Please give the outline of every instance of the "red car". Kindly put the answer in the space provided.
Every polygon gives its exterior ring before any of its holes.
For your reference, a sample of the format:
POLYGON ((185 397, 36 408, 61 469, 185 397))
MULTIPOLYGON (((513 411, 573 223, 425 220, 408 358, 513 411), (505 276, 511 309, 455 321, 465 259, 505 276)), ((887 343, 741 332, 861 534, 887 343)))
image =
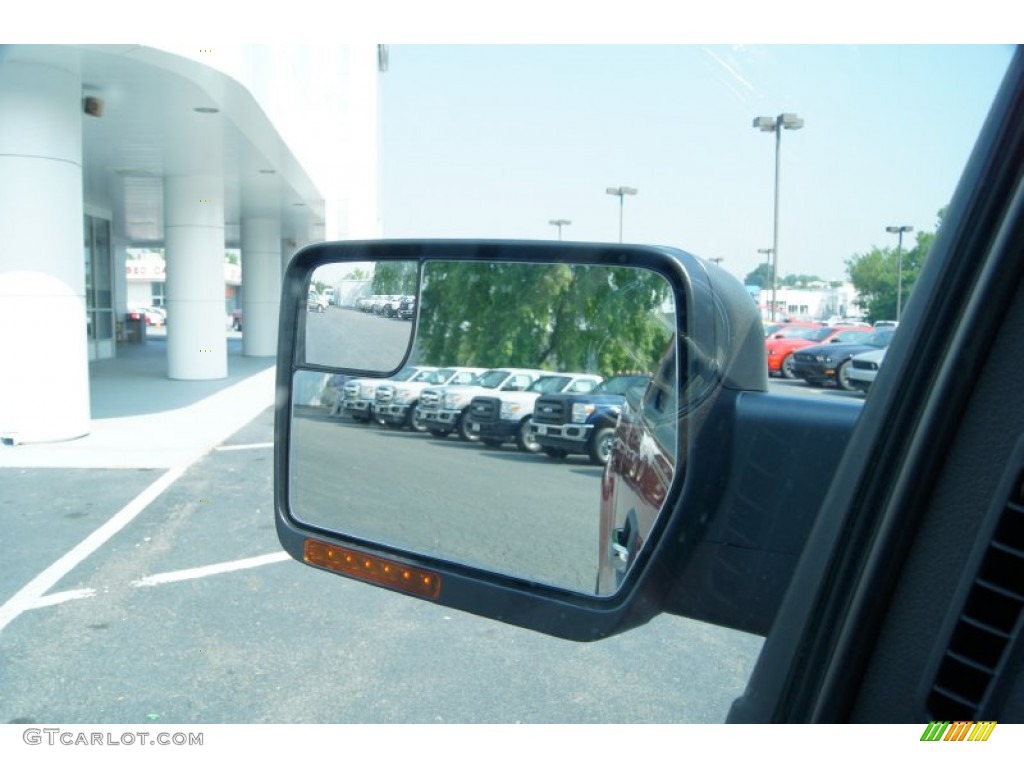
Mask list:
POLYGON ((767 362, 769 375, 779 375, 788 379, 795 379, 793 352, 803 348, 828 343, 857 343, 868 337, 872 331, 871 326, 859 326, 809 327, 790 327, 777 332, 769 337, 766 341, 767 362))

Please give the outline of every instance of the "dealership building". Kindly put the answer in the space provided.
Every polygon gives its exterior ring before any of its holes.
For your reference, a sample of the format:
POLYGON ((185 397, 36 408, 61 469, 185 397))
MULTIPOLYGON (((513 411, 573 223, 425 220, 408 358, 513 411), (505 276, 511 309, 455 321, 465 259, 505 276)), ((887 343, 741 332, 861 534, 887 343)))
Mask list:
POLYGON ((379 236, 377 181, 378 131, 377 92, 387 52, 378 46, 242 46, 213 50, 173 49, 131 45, 0 45, 0 369, 0 440, 8 444, 72 439, 90 433, 89 363, 117 356, 119 329, 132 298, 129 284, 128 249, 163 249, 161 299, 167 314, 167 377, 186 381, 227 377, 225 250, 239 250, 245 324, 241 351, 248 356, 274 356, 282 269, 299 247, 326 239, 369 238, 379 236))

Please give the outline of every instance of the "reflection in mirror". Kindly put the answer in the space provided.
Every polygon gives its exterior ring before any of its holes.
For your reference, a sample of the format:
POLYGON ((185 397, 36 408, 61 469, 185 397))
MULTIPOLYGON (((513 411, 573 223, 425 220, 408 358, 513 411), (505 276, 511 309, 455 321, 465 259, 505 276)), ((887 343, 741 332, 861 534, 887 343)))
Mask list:
POLYGON ((417 266, 415 262, 403 261, 356 266, 350 263, 326 265, 317 268, 311 277, 305 314, 305 359, 308 364, 386 372, 395 370, 406 355, 411 339, 415 305, 417 266))
MULTIPOLYGON (((598 583, 598 571, 608 560, 610 530, 601 532, 603 518, 616 525, 616 516, 602 510, 602 471, 618 445, 632 446, 635 440, 615 431, 628 397, 642 406, 636 415, 642 420, 651 377, 663 368, 677 323, 670 288, 662 275, 640 268, 547 264, 438 261, 424 264, 416 337, 407 367, 390 380, 299 370, 294 373, 289 493, 291 515, 306 525, 391 547, 588 594, 612 592, 616 587, 598 583)), ((331 354, 361 369, 377 342, 345 335, 331 354)), ((671 444, 660 460, 673 470, 675 419, 659 420, 656 444, 671 444)), ((631 504, 648 504, 652 521, 665 496, 657 491, 647 497, 620 495, 631 504)), ((674 375, 661 384, 656 406, 664 411, 676 396, 674 375)), ((371 333, 371 326, 351 326, 351 334, 371 333)), ((636 417, 630 425, 631 435, 640 429, 636 417)), ((355 317, 374 313, 352 309, 355 317)))
POLYGON ((659 516, 677 468, 679 418, 685 409, 680 408, 680 391, 677 385, 677 361, 674 343, 669 345, 649 384, 641 395, 628 394, 614 433, 614 443, 602 486, 599 558, 597 594, 611 594, 618 589, 647 539, 659 516))

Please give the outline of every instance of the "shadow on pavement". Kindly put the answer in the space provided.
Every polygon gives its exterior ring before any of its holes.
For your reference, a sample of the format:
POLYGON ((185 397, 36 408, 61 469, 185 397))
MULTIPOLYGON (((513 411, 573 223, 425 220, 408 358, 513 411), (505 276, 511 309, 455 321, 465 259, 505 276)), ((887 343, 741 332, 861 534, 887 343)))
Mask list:
POLYGON ((92 419, 104 419, 155 413, 187 407, 274 365, 275 357, 242 357, 241 335, 228 339, 228 376, 222 379, 195 381, 174 380, 167 378, 166 336, 152 331, 143 344, 117 344, 117 358, 90 362, 90 399, 92 419))

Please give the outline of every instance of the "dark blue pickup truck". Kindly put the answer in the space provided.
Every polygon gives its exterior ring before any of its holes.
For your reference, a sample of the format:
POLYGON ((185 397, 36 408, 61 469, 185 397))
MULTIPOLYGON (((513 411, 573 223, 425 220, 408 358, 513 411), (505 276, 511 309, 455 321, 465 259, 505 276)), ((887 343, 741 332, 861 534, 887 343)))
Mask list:
POLYGON ((586 454, 594 465, 606 464, 611 451, 612 438, 619 414, 630 390, 635 390, 638 397, 643 395, 651 376, 637 374, 612 376, 590 392, 583 394, 555 394, 542 396, 537 399, 530 425, 531 436, 549 457, 559 459, 571 454, 586 454))

